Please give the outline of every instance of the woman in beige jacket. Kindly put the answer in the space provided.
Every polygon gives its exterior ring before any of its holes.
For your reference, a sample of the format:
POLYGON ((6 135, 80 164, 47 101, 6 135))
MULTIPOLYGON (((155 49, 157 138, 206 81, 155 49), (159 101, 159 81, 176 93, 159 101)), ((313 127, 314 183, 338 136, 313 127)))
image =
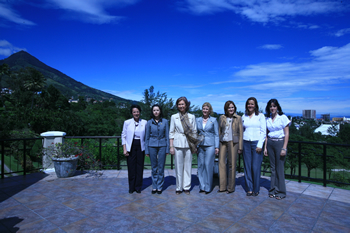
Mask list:
POLYGON ((233 101, 230 100, 225 103, 224 108, 225 114, 220 116, 219 123, 220 152, 219 153, 219 188, 218 192, 226 192, 227 194, 231 193, 235 191, 236 165, 237 157, 238 153, 242 153, 243 147, 243 130, 241 116, 236 114, 236 107, 233 101), (228 181, 227 178, 227 163, 228 165, 228 181))

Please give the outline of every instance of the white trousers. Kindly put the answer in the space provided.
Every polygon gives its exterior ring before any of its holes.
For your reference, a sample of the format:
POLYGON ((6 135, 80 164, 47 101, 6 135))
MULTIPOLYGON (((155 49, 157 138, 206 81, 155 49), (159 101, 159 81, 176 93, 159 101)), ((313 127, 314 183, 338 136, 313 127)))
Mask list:
POLYGON ((175 162, 176 182, 176 191, 190 190, 191 186, 192 160, 192 154, 190 150, 190 148, 176 148, 175 146, 175 162))

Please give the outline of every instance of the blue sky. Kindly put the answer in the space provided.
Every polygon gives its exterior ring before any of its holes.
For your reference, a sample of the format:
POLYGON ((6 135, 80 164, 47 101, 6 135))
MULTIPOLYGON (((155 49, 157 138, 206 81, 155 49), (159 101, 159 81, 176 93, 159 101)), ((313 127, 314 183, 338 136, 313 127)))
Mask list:
POLYGON ((215 112, 222 113, 224 104, 228 99, 234 101, 239 111, 244 111, 245 100, 252 96, 257 97, 260 107, 265 109, 267 101, 272 98, 277 98, 286 114, 301 114, 303 109, 315 109, 317 114, 329 113, 334 116, 350 115, 350 20, 350 2, 346 0, 263 0, 73 0, 0 0, 0 60, 20 50, 25 50, 46 64, 89 86, 129 99, 141 100, 143 91, 153 85, 156 91, 166 92, 168 96, 176 99, 181 96, 186 96, 193 104, 201 106, 206 101, 212 103, 215 112))

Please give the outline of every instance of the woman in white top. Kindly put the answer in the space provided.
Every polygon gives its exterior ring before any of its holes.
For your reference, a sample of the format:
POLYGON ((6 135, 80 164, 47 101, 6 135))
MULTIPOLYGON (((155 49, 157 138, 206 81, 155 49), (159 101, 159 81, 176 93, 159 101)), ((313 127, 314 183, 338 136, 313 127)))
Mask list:
POLYGON ((260 184, 261 166, 263 158, 262 150, 263 144, 265 140, 266 134, 266 125, 265 116, 261 113, 259 113, 259 107, 256 98, 250 97, 246 102, 245 109, 245 113, 242 117, 243 127, 243 153, 244 163, 245 181, 247 196, 258 196, 260 188, 260 184))
POLYGON ((289 137, 289 130, 290 120, 283 113, 280 105, 276 99, 271 99, 267 104, 266 108, 267 118, 267 139, 265 143, 264 155, 269 156, 271 169, 271 186, 269 192, 269 198, 275 198, 280 200, 286 197, 286 190, 284 172, 284 166, 285 160, 287 153, 287 148, 289 137))
POLYGON ((133 118, 125 121, 123 126, 122 137, 123 153, 127 159, 128 172, 129 190, 130 195, 135 191, 138 193, 141 193, 142 184, 143 180, 143 174, 145 151, 145 129, 147 121, 142 119, 140 119, 141 109, 139 105, 132 105, 130 109, 133 118))

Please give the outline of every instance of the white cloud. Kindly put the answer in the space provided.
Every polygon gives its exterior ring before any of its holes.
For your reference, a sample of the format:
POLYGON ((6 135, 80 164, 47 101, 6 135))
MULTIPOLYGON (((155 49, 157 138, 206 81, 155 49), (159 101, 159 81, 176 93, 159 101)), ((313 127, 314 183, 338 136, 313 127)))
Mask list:
POLYGON ((337 37, 340 37, 346 34, 349 34, 350 32, 350 28, 344 28, 346 29, 342 29, 338 31, 335 33, 333 34, 337 37))
POLYGON ((259 77, 261 82, 272 81, 277 80, 275 79, 299 80, 303 83, 313 80, 320 82, 336 81, 340 79, 350 79, 350 43, 342 47, 334 47, 326 46, 316 50, 310 51, 310 61, 302 63, 293 63, 289 62, 283 63, 265 63, 254 65, 250 65, 234 74, 235 77, 251 78, 255 78, 259 77))
POLYGON ((283 46, 278 44, 267 44, 263 45, 257 48, 264 49, 275 50, 283 48, 283 46))
POLYGON ((69 0, 46 0, 53 4, 57 7, 65 10, 69 12, 65 17, 70 18, 76 19, 81 21, 90 23, 99 24, 111 23, 116 22, 122 19, 124 17, 109 14, 107 11, 110 7, 121 7, 127 5, 135 4, 139 0, 103 0, 105 1, 97 0, 73 0, 75 1, 69 0))
POLYGON ((12 44, 5 40, 0 40, 0 55, 7 56, 13 55, 12 54, 22 50, 26 51, 26 49, 24 48, 20 48, 12 45, 12 44))
POLYGON ((3 18, 8 21, 21 25, 31 26, 35 25, 35 23, 31 21, 27 20, 23 18, 13 10, 9 4, 5 4, 0 2, 0 18, 3 18))
POLYGON ((221 11, 232 11, 255 22, 266 23, 272 21, 282 21, 286 19, 286 17, 303 16, 307 16, 317 14, 321 14, 340 11, 345 9, 340 2, 325 0, 318 1, 312 0, 267 0, 263 1, 259 0, 185 0, 186 4, 185 9, 196 14, 210 14, 221 11))
POLYGON ((340 47, 325 46, 315 50, 309 51, 310 56, 307 61, 301 62, 262 63, 249 65, 233 74, 232 79, 220 81, 210 84, 217 86, 209 91, 211 92, 217 89, 221 91, 217 94, 214 102, 218 102, 216 107, 220 107, 226 100, 231 99, 236 103, 240 111, 243 111, 245 101, 249 96, 256 96, 259 102, 259 106, 264 108, 268 100, 275 97, 284 103, 283 107, 290 113, 300 113, 305 106, 311 106, 319 113, 328 113, 336 114, 341 113, 350 115, 350 98, 348 94, 350 87, 350 43, 340 47), (232 99, 231 97, 226 95, 232 95, 232 99))

